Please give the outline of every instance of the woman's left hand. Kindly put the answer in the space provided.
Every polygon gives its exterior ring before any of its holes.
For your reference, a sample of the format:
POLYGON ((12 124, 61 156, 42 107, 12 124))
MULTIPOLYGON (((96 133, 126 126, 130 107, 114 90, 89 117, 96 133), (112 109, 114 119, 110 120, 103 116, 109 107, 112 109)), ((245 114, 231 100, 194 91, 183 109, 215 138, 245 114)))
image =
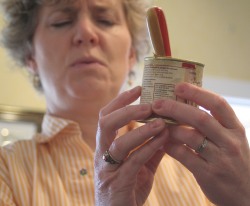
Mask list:
POLYGON ((125 126, 132 120, 145 119, 153 112, 150 104, 138 105, 129 105, 140 96, 141 90, 138 86, 134 89, 123 93, 116 98, 101 110, 100 115, 96 141, 97 145, 95 155, 95 193, 96 205, 100 206, 113 205, 136 206, 143 205, 147 198, 151 190, 155 173, 161 159, 165 153, 163 147, 166 143, 168 136, 168 131, 163 120, 159 119, 136 128, 123 134, 119 134, 117 131, 125 126))
POLYGON ((249 205, 250 199, 250 151, 246 135, 245 130, 228 103, 221 97, 215 94, 190 84, 182 83, 175 87, 175 94, 179 97, 194 102, 209 111, 210 114, 202 110, 192 106, 178 102, 169 100, 159 100, 155 101, 152 107, 154 112, 159 115, 172 118, 183 124, 170 127, 170 140, 167 144, 166 149, 167 153, 179 161, 192 172, 204 193, 214 204, 222 206, 249 205))

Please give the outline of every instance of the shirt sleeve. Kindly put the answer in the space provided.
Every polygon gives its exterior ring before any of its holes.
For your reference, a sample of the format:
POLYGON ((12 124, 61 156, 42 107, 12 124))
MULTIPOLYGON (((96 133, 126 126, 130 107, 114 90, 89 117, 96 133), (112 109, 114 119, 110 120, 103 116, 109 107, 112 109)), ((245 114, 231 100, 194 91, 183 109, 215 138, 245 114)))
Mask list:
POLYGON ((17 206, 15 202, 12 190, 10 184, 10 178, 8 169, 7 164, 3 157, 3 153, 2 149, 4 148, 0 148, 0 205, 3 206, 17 206))

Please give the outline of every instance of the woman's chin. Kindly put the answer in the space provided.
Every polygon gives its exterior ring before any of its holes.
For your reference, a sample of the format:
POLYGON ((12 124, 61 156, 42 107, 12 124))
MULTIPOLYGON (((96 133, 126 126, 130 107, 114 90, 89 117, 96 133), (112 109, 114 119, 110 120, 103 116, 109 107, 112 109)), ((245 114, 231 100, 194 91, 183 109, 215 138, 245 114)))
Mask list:
POLYGON ((84 85, 75 87, 71 87, 67 89, 69 91, 67 92, 71 97, 83 100, 89 100, 93 101, 96 100, 100 101, 107 98, 116 96, 117 95, 113 88, 108 89, 109 86, 106 84, 98 84, 93 85, 89 84, 90 85, 84 85))

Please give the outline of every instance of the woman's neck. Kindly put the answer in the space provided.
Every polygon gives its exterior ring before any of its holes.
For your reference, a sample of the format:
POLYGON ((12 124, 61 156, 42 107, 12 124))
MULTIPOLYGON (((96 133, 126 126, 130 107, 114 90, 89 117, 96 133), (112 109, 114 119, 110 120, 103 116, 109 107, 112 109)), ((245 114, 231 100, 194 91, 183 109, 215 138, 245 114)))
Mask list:
POLYGON ((95 150, 96 142, 96 134, 99 116, 100 107, 94 107, 93 103, 91 107, 87 107, 83 103, 81 107, 77 106, 70 108, 68 108, 64 110, 59 108, 53 109, 54 108, 48 106, 47 109, 47 113, 54 116, 70 120, 78 123, 81 131, 83 140, 86 142, 93 151, 95 150), (79 108, 84 108, 82 109, 77 109, 79 108))

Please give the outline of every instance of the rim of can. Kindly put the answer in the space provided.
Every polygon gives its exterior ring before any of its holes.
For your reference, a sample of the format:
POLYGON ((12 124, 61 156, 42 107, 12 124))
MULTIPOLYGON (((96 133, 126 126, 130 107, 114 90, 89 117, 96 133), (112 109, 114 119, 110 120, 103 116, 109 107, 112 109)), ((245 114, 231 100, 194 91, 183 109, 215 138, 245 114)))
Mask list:
POLYGON ((206 65, 198 62, 187 60, 177 58, 167 57, 160 56, 156 56, 154 57, 145 57, 144 59, 145 61, 150 60, 158 60, 156 59, 161 60, 176 61, 186 63, 195 64, 203 67, 206 65))

